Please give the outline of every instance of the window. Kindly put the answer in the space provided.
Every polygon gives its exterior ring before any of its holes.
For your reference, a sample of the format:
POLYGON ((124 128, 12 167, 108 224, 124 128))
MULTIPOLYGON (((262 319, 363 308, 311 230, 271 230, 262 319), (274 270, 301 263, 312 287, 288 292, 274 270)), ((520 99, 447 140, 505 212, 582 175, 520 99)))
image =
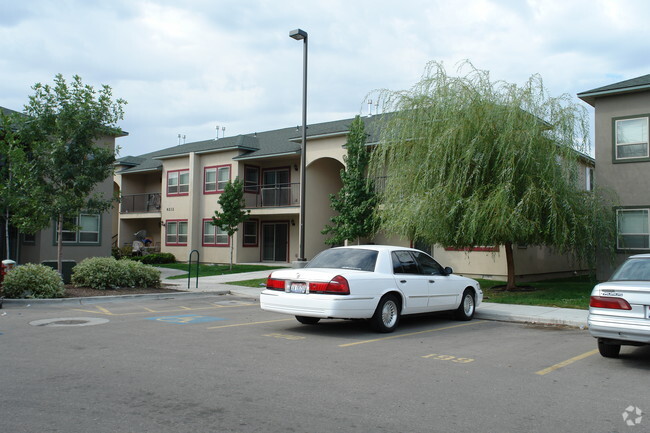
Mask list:
POLYGON ((649 213, 649 209, 617 209, 617 247, 620 249, 628 249, 637 250, 650 249, 650 236, 648 219, 649 213))
POLYGON ((594 184, 594 180, 593 178, 594 174, 594 170, 593 167, 586 167, 585 174, 585 181, 586 179, 585 188, 588 191, 593 191, 594 184))
POLYGON ((635 118, 630 118, 614 120, 615 160, 624 160, 644 158, 649 158, 648 139, 648 117, 639 117, 635 118))
POLYGON ((166 245, 172 245, 182 246, 187 245, 188 235, 188 224, 187 220, 168 220, 166 223, 166 245))
POLYGON ((207 167, 204 170, 204 193, 220 193, 224 191, 227 184, 230 180, 230 165, 207 167))
POLYGON ((243 223, 243 246, 258 246, 258 220, 248 220, 243 223))
POLYGON ((167 196, 182 195, 187 195, 189 192, 189 170, 176 170, 172 171, 167 171, 167 196))
POLYGON ((204 219, 203 222, 203 240, 202 244, 205 246, 229 246, 229 237, 227 232, 212 224, 212 219, 204 219))
POLYGON ((22 241, 23 245, 35 245, 36 243, 36 235, 34 234, 23 233, 22 236, 22 241))
POLYGON ((392 251, 392 257, 394 272, 396 274, 419 274, 418 266, 416 262, 413 257, 409 251, 392 251))
POLYGON ((245 166, 244 171, 244 191, 251 193, 258 193, 259 191, 260 170, 259 167, 249 166, 245 166))
MULTIPOLYGON (((101 218, 99 214, 79 214, 81 215, 71 218, 67 218, 64 222, 64 226, 62 232, 62 239, 63 243, 72 244, 84 244, 88 245, 92 244, 96 245, 100 244, 100 225, 101 218)), ((57 241, 57 234, 55 229, 55 244, 57 241)))

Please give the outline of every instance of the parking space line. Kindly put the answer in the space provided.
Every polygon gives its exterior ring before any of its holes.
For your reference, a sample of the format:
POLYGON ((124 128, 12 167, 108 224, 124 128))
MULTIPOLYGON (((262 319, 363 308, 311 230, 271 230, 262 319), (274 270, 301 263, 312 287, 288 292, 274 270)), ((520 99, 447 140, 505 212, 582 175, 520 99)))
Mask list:
POLYGON ((574 357, 556 364, 542 370, 536 372, 535 374, 540 375, 545 375, 559 369, 560 368, 564 367, 598 353, 598 349, 593 350, 574 357))
POLYGON ((479 324, 487 322, 485 321, 474 321, 466 323, 460 324, 439 328, 432 329, 404 334, 394 335, 387 337, 378 338, 369 340, 365 340, 356 342, 343 344, 339 345, 339 347, 348 347, 363 344, 376 342, 405 337, 427 333, 446 330, 461 327, 479 324))
POLYGON ((189 311, 201 311, 228 308, 236 308, 256 306, 253 302, 249 304, 225 305, 214 305, 203 307, 194 307, 196 308, 180 306, 172 309, 162 310, 157 310, 142 306, 138 307, 144 311, 135 311, 124 313, 115 313, 103 307, 97 306, 93 307, 96 309, 71 309, 74 311, 78 311, 88 313, 100 314, 110 316, 125 316, 146 314, 155 313, 153 314, 166 313, 172 313, 182 311, 184 312, 189 311))
POLYGON ((245 326, 269 323, 287 321, 291 321, 296 320, 292 318, 290 319, 279 319, 266 321, 252 322, 243 323, 237 324, 223 325, 219 326, 209 327, 206 329, 214 329, 225 328, 234 327, 245 326))

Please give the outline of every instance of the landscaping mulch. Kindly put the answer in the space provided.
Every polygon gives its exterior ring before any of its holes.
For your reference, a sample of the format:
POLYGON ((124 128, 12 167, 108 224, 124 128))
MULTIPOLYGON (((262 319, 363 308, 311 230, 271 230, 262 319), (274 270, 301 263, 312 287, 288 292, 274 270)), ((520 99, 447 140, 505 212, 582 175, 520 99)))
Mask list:
POLYGON ((183 292, 180 290, 169 288, 125 288, 101 290, 89 288, 79 288, 69 285, 65 285, 65 298, 87 297, 104 296, 117 296, 126 295, 168 293, 174 293, 183 292))

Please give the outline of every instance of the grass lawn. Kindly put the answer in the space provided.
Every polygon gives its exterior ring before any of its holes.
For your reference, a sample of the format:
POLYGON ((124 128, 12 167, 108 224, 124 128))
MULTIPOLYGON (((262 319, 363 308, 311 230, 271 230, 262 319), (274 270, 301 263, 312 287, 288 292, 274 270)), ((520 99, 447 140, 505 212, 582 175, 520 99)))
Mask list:
POLYGON ((494 286, 504 285, 504 281, 478 280, 484 293, 484 301, 497 303, 531 305, 583 309, 588 309, 591 291, 598 282, 587 276, 576 277, 527 283, 521 284, 527 288, 519 291, 506 292, 494 286))
MULTIPOLYGON (((583 309, 588 309, 590 294, 596 282, 588 277, 574 277, 565 279, 550 280, 530 283, 525 283, 526 289, 521 291, 507 292, 493 287, 505 284, 505 282, 479 279, 484 294, 484 301, 497 303, 531 305, 583 309)), ((228 283, 226 284, 257 288, 266 282, 266 278, 262 278, 228 283)))
MULTIPOLYGON (((275 266, 253 265, 247 265, 233 264, 233 268, 231 271, 229 264, 209 265, 200 263, 198 275, 200 277, 231 274, 278 269, 279 267, 275 266)), ((155 265, 158 267, 181 270, 186 272, 188 271, 188 264, 178 263, 174 263, 172 264, 161 264, 155 265)), ((192 264, 191 269, 191 276, 192 278, 196 277, 196 264, 192 264)), ((187 274, 171 277, 168 279, 184 279, 188 278, 187 272, 187 274)))

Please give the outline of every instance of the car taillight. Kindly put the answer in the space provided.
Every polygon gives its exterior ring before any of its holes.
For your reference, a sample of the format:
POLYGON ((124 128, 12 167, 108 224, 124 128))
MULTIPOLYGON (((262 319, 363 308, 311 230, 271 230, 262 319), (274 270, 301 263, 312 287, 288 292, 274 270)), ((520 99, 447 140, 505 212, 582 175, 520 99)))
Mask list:
POLYGON ((599 308, 619 309, 624 310, 631 310, 632 308, 628 302, 624 299, 615 297, 591 296, 590 301, 590 307, 599 308))
POLYGON ((328 282, 309 282, 309 293, 332 294, 346 295, 350 294, 350 291, 348 281, 342 276, 338 275, 328 282))
POLYGON ((267 280, 266 287, 267 289, 285 291, 285 280, 277 279, 272 278, 270 274, 267 280))

